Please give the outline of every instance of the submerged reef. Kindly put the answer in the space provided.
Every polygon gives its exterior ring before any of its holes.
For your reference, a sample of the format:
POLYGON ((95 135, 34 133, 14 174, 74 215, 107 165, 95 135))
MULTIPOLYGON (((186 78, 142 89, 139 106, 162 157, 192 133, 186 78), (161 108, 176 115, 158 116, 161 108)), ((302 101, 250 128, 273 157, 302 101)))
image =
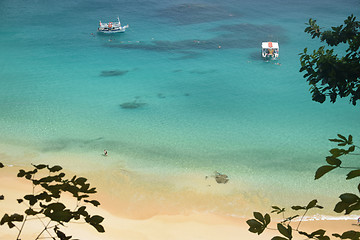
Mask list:
POLYGON ((141 102, 137 102, 137 100, 136 100, 129 102, 125 102, 121 104, 120 105, 121 108, 126 109, 133 109, 140 108, 146 105, 146 103, 141 102))
POLYGON ((234 12, 233 13, 233 9, 229 10, 220 5, 210 4, 185 3, 183 4, 179 4, 170 6, 166 8, 159 10, 157 16, 166 20, 166 21, 170 21, 169 20, 178 25, 185 25, 202 23, 209 22, 225 20, 231 18, 240 16, 234 12))
MULTIPOLYGON (((212 174, 210 177, 216 178, 215 179, 215 181, 219 184, 225 184, 229 181, 229 177, 225 174, 222 174, 217 171, 215 171, 213 176, 212 174)), ((208 179, 209 177, 209 176, 205 176, 205 179, 208 179)))
POLYGON ((100 75, 100 76, 107 77, 118 76, 122 76, 129 72, 129 70, 111 70, 109 71, 102 71, 100 75))
POLYGON ((147 42, 118 44, 107 45, 107 47, 114 48, 144 50, 149 51, 175 53, 180 55, 178 57, 172 57, 171 60, 179 60, 194 59, 202 57, 203 53, 202 50, 211 50, 232 49, 237 49, 260 48, 261 42, 265 39, 271 41, 278 41, 283 44, 288 42, 288 38, 285 34, 285 30, 281 26, 275 25, 258 25, 245 23, 243 24, 233 24, 216 26, 216 27, 205 30, 214 33, 218 32, 219 34, 213 38, 205 39, 188 39, 176 41, 165 41, 159 40, 147 42))

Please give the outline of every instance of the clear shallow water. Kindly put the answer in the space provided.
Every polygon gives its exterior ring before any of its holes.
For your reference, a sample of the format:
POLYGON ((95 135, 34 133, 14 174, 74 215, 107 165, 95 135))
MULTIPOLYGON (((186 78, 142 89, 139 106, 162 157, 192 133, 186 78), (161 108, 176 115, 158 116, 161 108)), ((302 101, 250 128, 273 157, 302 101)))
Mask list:
MULTIPOLYGON (((360 128, 358 122, 360 111, 343 99, 335 104, 319 104, 312 102, 308 87, 299 70, 299 54, 305 47, 314 48, 321 45, 303 32, 309 17, 317 18, 319 24, 327 27, 339 24, 360 5, 356 0, 343 3, 335 1, 310 1, 299 4, 280 1, 260 1, 187 2, 179 1, 73 1, 69 4, 55 1, 36 1, 30 5, 24 1, 1 1, 0 6, 0 136, 2 142, 15 142, 32 147, 45 154, 69 152, 83 152, 86 157, 105 148, 129 169, 148 174, 210 174, 216 170, 228 174, 240 187, 229 192, 246 196, 247 191, 261 193, 259 198, 275 199, 279 195, 289 200, 292 194, 304 195, 319 192, 320 196, 339 193, 331 186, 309 188, 316 168, 322 165, 330 145, 326 139, 335 137, 337 133, 356 135, 360 128), (261 61, 259 48, 262 40, 280 41, 280 66, 261 61), (96 33, 98 20, 107 21, 114 20, 119 15, 123 24, 130 24, 125 34, 105 36, 96 33), (140 109, 122 109, 119 104, 135 101, 146 104, 140 109), (106 76, 109 71, 117 72, 117 76, 106 76)), ((352 191, 352 185, 346 186, 336 178, 330 178, 329 183, 352 191)), ((101 167, 114 168, 114 159, 101 167)))

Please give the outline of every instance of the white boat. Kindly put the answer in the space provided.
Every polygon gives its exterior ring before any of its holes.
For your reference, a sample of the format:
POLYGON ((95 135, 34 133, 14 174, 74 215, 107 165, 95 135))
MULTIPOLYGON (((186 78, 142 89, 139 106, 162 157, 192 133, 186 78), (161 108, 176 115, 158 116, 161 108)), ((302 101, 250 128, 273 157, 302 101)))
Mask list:
POLYGON ((128 26, 130 25, 121 26, 121 24, 118 16, 117 20, 119 20, 116 22, 102 23, 100 19, 99 23, 98 32, 105 33, 116 33, 125 32, 126 28, 130 27, 128 26))
POLYGON ((279 46, 278 42, 262 42, 262 57, 266 59, 271 59, 275 60, 279 58, 279 46))

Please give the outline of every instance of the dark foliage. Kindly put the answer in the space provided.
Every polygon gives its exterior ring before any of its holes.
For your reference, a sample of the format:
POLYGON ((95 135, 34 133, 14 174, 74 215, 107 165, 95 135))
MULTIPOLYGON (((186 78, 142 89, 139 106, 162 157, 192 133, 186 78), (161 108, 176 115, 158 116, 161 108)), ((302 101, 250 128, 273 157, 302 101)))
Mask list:
POLYGON ((343 25, 331 28, 331 30, 324 31, 316 24, 316 20, 310 19, 305 32, 309 33, 314 38, 320 38, 320 42, 325 42, 328 46, 333 47, 343 44, 347 46, 346 54, 340 57, 336 54, 333 48, 326 50, 324 45, 317 50, 314 50, 312 54, 308 54, 307 47, 300 55, 300 59, 301 65, 300 72, 305 72, 304 76, 311 87, 310 89, 313 101, 321 103, 325 102, 326 98, 330 97, 330 102, 335 103, 338 97, 350 97, 350 101, 354 106, 360 98, 360 22, 352 15, 345 20, 343 25))
POLYGON ((36 239, 44 238, 43 234, 47 233, 51 239, 56 239, 65 240, 72 239, 72 236, 68 236, 60 230, 59 226, 64 226, 71 221, 81 221, 87 223, 95 228, 99 232, 105 232, 104 228, 101 224, 104 218, 97 215, 92 216, 87 212, 85 204, 87 203, 96 207, 100 205, 98 201, 89 199, 90 195, 96 193, 96 189, 90 186, 86 178, 74 176, 70 179, 65 178, 66 174, 61 171, 63 167, 57 166, 51 167, 43 163, 38 165, 33 165, 34 169, 30 171, 26 171, 21 169, 17 175, 20 178, 24 178, 28 180, 32 183, 33 189, 32 193, 26 195, 21 199, 17 199, 17 202, 26 206, 25 214, 5 214, 0 221, 0 225, 7 224, 9 228, 15 227, 19 230, 18 239, 22 232, 26 221, 37 219, 44 228, 39 234, 36 239), (63 193, 71 194, 74 200, 74 206, 70 208, 61 202, 61 197, 63 193), (54 236, 49 232, 50 228, 55 232, 54 236), (22 225, 18 228, 17 223, 22 225))

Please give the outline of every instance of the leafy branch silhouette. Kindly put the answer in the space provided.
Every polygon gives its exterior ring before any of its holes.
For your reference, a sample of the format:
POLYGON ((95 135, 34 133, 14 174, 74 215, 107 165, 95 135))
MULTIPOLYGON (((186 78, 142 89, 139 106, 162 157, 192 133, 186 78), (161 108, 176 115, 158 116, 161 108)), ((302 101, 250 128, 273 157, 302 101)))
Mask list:
MULTIPOLYGON (((268 227, 271 222, 271 216, 267 213, 264 215, 258 212, 254 212, 255 219, 250 219, 246 221, 249 226, 249 231, 260 235, 267 229, 272 230, 276 230, 282 235, 273 237, 271 240, 289 240, 293 239, 293 234, 294 232, 307 237, 309 239, 326 240, 330 240, 330 236, 325 235, 327 230, 319 229, 311 233, 304 232, 299 229, 302 222, 309 210, 316 208, 322 209, 324 207, 317 205, 317 201, 315 198, 305 206, 292 206, 291 209, 295 211, 304 211, 295 230, 291 226, 291 220, 299 218, 299 215, 294 215, 287 218, 277 224, 277 229, 273 229, 268 227)), ((314 180, 319 179, 334 169, 350 169, 346 176, 346 180, 356 178, 360 176, 360 167, 354 167, 344 166, 343 162, 339 158, 348 155, 360 155, 354 152, 360 149, 360 147, 354 144, 352 134, 347 137, 339 134, 338 133, 337 138, 329 139, 330 142, 337 143, 339 148, 333 148, 329 151, 331 155, 326 157, 327 165, 324 165, 318 168, 315 174, 314 180)), ((346 216, 356 210, 360 210, 360 198, 358 195, 351 193, 344 193, 339 196, 340 200, 336 205, 334 209, 335 213, 340 213, 344 212, 346 216)), ((360 232, 356 231, 347 231, 341 234, 336 233, 331 235, 337 238, 343 239, 360 240, 360 232)), ((284 214, 286 210, 283 208, 276 206, 272 206, 272 209, 271 213, 282 214, 283 218, 285 218, 284 214)), ((358 190, 360 193, 360 183, 358 186, 358 190)))
MULTIPOLYGON (((105 232, 104 228, 101 224, 105 218, 98 215, 89 215, 86 204, 90 204, 96 207, 101 204, 96 200, 90 200, 90 195, 94 194, 97 192, 95 187, 91 187, 86 178, 74 176, 70 179, 65 178, 65 173, 61 172, 62 167, 57 165, 51 167, 48 165, 47 164, 31 165, 35 168, 29 171, 20 169, 17 177, 26 179, 32 183, 32 192, 26 195, 21 199, 17 199, 17 203, 25 206, 24 214, 12 213, 14 214, 4 214, 0 222, 0 226, 6 224, 10 229, 15 228, 19 231, 16 240, 20 240, 21 235, 27 222, 31 220, 38 220, 42 228, 35 239, 47 238, 43 236, 45 235, 52 239, 69 240, 73 236, 68 236, 60 229, 68 223, 79 221, 90 225, 96 229, 100 233, 105 232), (64 198, 64 194, 70 195, 75 203, 72 210, 60 201, 64 198)), ((0 162, 0 169, 5 166, 0 162)))

